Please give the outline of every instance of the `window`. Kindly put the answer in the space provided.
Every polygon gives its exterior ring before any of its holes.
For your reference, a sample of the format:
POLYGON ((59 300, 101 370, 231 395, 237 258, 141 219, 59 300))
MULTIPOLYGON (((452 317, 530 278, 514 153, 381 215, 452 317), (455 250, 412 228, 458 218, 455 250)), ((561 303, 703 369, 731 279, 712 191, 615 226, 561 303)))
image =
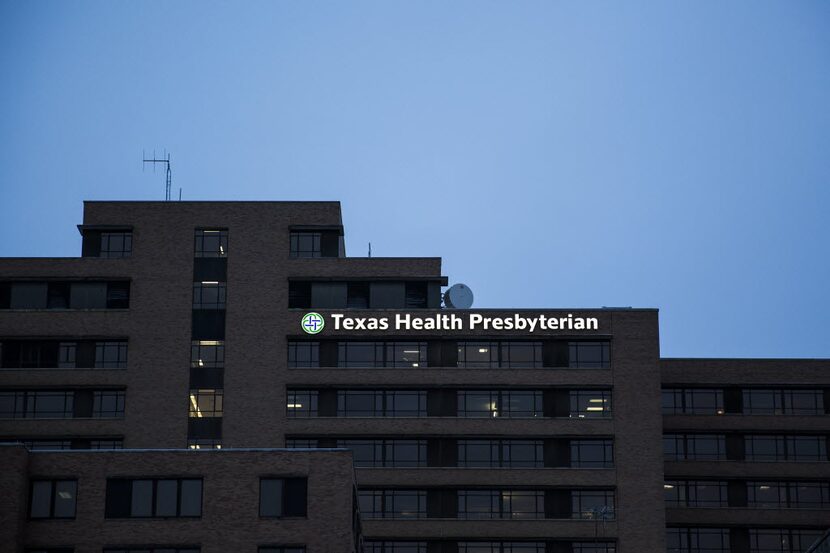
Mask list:
POLYGON ((498 342, 494 341, 482 342, 463 341, 458 343, 458 354, 457 363, 458 367, 469 368, 542 368, 542 349, 541 342, 498 342))
POLYGON ((210 310, 221 310, 226 308, 226 283, 214 281, 193 282, 193 303, 192 308, 195 310, 199 309, 210 310))
POLYGON ((290 257, 303 258, 317 258, 321 257, 321 232, 290 232, 290 257))
POLYGON ((460 390, 457 394, 457 416, 470 418, 477 417, 543 417, 542 391, 536 391, 514 390, 496 391, 460 390))
POLYGON ((58 346, 58 368, 75 368, 76 364, 76 351, 77 347, 75 342, 60 342, 58 346))
POLYGON ((124 416, 125 402, 125 391, 121 390, 102 390, 93 392, 93 405, 92 418, 120 418, 124 416))
POLYGON ((545 553, 546 549, 545 542, 509 542, 487 541, 460 541, 458 544, 458 553, 545 553))
POLYGON ((20 442, 29 449, 33 451, 44 450, 64 450, 71 449, 72 445, 71 440, 59 440, 37 439, 32 440, 20 440, 20 442))
POLYGON ((484 440, 460 439, 458 443, 458 467, 496 467, 509 468, 542 467, 544 463, 543 444, 542 440, 484 440))
POLYGON ((777 529, 751 529, 749 530, 750 546, 750 553, 801 553, 805 551, 823 535, 823 530, 777 529))
POLYGON ((259 511, 260 517, 275 518, 298 517, 306 517, 307 503, 307 478, 260 478, 260 504, 259 511))
POLYGON ((610 468, 614 466, 613 447, 613 441, 609 439, 590 440, 588 439, 578 439, 570 441, 570 466, 576 468, 610 468))
POLYGON ((104 548, 102 553, 200 553, 201 549, 197 546, 141 546, 139 547, 124 547, 104 548))
POLYGON ((115 258, 130 257, 132 250, 132 232, 101 232, 100 258, 115 258))
POLYGON ((667 506, 672 507, 728 507, 727 486, 726 481, 704 481, 682 480, 665 481, 664 488, 664 493, 667 506))
POLYGON ((95 343, 95 368, 127 368, 127 341, 100 341, 95 343))
POLYGON ((465 519, 536 519, 545 518, 544 499, 544 492, 539 490, 458 490, 458 518, 465 519))
POLYGON ((303 341, 288 341, 288 368, 315 368, 320 366, 319 361, 319 342, 303 341))
POLYGON ((364 543, 364 553, 427 553, 427 542, 423 541, 368 541, 364 543))
POLYGON ((662 400, 663 414, 669 414, 720 415, 724 414, 724 406, 723 391, 719 389, 696 389, 671 388, 662 390, 662 400))
POLYGON ((202 509, 202 478, 127 479, 112 478, 107 480, 106 499, 106 518, 190 517, 200 517, 202 509))
POLYGON ((569 390, 570 408, 570 418, 606 418, 611 416, 611 390, 569 390))
POLYGON ((572 518, 579 519, 588 519, 611 520, 615 519, 614 492, 611 490, 573 490, 571 494, 572 511, 572 518))
POLYGON ((747 435, 745 439, 745 447, 746 459, 752 461, 779 461, 802 462, 824 462, 828 460, 827 455, 826 436, 792 435, 747 435))
POLYGON ((197 450, 202 449, 222 449, 221 440, 215 439, 188 439, 188 448, 197 450))
POLYGON ((106 309, 125 309, 129 308, 129 303, 130 281, 115 281, 106 283, 107 284, 106 295, 106 309))
POLYGON ((571 553, 616 553, 615 543, 611 542, 572 542, 571 553))
POLYGON ((810 390, 788 389, 783 390, 761 389, 748 389, 743 391, 743 414, 777 415, 787 414, 802 415, 825 415, 823 390, 810 390))
POLYGON ((0 391, 0 418, 72 418, 74 413, 74 391, 23 390, 11 391, 6 391, 0 391))
POLYGON ((224 368, 224 341, 203 340, 201 341, 193 341, 191 345, 191 368, 224 368))
POLYGON ((610 367, 610 342, 569 342, 569 368, 606 368, 610 367))
POLYGON ((258 548, 258 553, 305 553, 306 550, 304 546, 263 546, 258 548))
POLYGON ((287 438, 285 441, 285 448, 302 448, 304 449, 317 448, 318 444, 317 439, 295 438, 287 438))
POLYGON ((305 417, 314 417, 318 416, 318 392, 315 390, 287 390, 286 413, 288 417, 296 418, 305 417))
POLYGON ((195 232, 195 257, 204 257, 223 258, 227 256, 228 250, 228 231, 220 229, 197 229, 195 232))
POLYGON ((75 518, 77 487, 77 480, 32 480, 30 491, 30 519, 58 519, 75 518))
POLYGON ((404 307, 408 309, 417 308, 426 308, 428 305, 427 283, 422 281, 411 281, 405 283, 405 302, 404 307))
POLYGON ((426 505, 426 490, 410 490, 388 489, 386 490, 359 490, 359 501, 361 515, 367 518, 412 519, 426 518, 427 514, 426 505))
POLYGON ((416 367, 425 367, 428 365, 427 360, 427 342, 385 342, 385 359, 384 366, 389 367, 401 368, 416 367))
POLYGON ((189 417, 193 418, 212 417, 223 417, 223 390, 219 389, 196 389, 190 391, 190 398, 189 417))
POLYGON ((725 460, 725 436, 712 434, 666 434, 663 439, 665 460, 669 461, 676 460, 725 460))
POLYGON ((123 449, 123 439, 92 439, 89 443, 89 449, 98 450, 112 450, 123 449))
POLYGON ((347 282, 347 297, 346 308, 365 309, 369 308, 370 294, 369 282, 347 282))
POLYGON ((729 530, 724 528, 667 528, 666 533, 667 553, 730 553, 729 530))
POLYGON ((375 368, 384 366, 384 344, 381 342, 340 342, 338 345, 338 367, 353 368, 375 368))
POLYGON ((426 405, 427 395, 425 391, 394 390, 341 390, 337 392, 338 402, 338 408, 337 415, 347 417, 417 417, 426 416, 426 405))
POLYGON ((289 301, 289 308, 311 308, 311 282, 307 281, 289 281, 289 291, 288 295, 289 301))
POLYGON ((388 439, 341 439, 337 441, 337 447, 352 449, 355 467, 419 467, 426 466, 426 440, 388 439))

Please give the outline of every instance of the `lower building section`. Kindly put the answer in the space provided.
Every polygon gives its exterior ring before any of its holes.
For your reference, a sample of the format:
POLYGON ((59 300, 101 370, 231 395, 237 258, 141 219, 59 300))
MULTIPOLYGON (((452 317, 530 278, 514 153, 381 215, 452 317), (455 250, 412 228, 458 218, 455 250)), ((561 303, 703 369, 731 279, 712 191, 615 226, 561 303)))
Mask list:
POLYGON ((4 551, 94 553, 217 553, 221 552, 300 553, 311 551, 354 553, 361 550, 361 536, 351 452, 343 450, 316 450, 294 451, 275 449, 226 450, 114 450, 32 451, 20 445, 0 446, 0 490, 5 504, 0 517, 0 536, 4 551))

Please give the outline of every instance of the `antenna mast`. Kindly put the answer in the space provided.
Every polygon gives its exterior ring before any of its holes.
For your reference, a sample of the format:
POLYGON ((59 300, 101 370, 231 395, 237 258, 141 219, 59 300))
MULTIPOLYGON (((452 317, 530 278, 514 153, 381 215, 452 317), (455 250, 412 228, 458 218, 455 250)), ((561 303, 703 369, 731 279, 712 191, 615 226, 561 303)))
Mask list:
POLYGON ((148 159, 146 158, 146 154, 143 153, 143 164, 152 163, 155 171, 155 165, 160 163, 166 165, 165 201, 171 201, 172 174, 170 158, 170 154, 165 151, 162 158, 157 158, 154 150, 152 158, 148 159))

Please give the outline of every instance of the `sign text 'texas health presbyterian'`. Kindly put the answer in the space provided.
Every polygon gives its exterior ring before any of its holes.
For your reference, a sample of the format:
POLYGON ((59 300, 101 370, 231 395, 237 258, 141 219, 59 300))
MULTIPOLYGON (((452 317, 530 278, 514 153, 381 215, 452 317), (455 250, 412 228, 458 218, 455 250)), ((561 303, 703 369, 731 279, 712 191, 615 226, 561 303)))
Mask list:
POLYGON ((399 313, 389 317, 357 317, 339 313, 331 313, 325 318, 317 313, 308 313, 302 318, 301 325, 304 331, 310 334, 318 334, 328 323, 333 330, 342 330, 449 331, 461 331, 482 330, 503 331, 517 330, 530 333, 548 330, 558 331, 565 330, 599 330, 598 318, 575 316, 569 313, 563 316, 540 315, 526 316, 516 313, 504 316, 490 316, 479 313, 471 312, 466 314, 448 313, 438 313, 430 315, 415 315, 407 313, 399 313))

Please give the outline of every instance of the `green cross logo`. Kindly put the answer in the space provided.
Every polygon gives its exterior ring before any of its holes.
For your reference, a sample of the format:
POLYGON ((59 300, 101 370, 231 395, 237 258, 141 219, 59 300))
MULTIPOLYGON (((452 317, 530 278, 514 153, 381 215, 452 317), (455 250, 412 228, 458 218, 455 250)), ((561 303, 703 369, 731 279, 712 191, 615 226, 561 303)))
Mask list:
POLYGON ((325 323, 323 316, 316 312, 307 313, 302 319, 301 324, 302 329, 308 334, 317 334, 323 330, 325 323))

